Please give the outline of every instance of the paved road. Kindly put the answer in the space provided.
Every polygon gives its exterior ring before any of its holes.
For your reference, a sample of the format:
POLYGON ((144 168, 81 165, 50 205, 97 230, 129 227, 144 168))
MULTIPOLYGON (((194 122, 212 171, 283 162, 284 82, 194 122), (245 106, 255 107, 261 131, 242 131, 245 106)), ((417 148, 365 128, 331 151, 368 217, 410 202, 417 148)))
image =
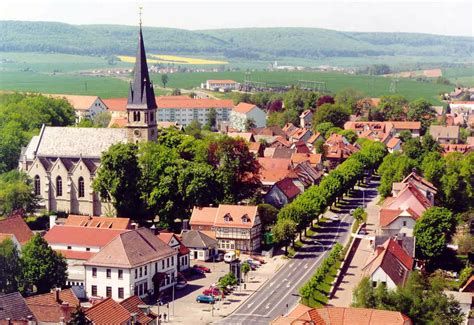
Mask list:
MULTIPOLYGON (((345 202, 344 208, 338 213, 342 217, 340 221, 330 221, 324 224, 313 238, 305 244, 295 257, 279 270, 260 290, 256 292, 244 303, 229 316, 219 321, 214 324, 267 324, 277 316, 286 314, 299 302, 299 297, 298 290, 312 275, 327 255, 335 242, 345 243, 350 235, 353 218, 347 214, 348 210, 362 204, 363 191, 357 191, 355 197, 345 202)), ((373 193, 365 193, 365 198, 366 202, 373 198, 373 193)), ((335 213, 329 212, 325 215, 333 215, 335 213)))

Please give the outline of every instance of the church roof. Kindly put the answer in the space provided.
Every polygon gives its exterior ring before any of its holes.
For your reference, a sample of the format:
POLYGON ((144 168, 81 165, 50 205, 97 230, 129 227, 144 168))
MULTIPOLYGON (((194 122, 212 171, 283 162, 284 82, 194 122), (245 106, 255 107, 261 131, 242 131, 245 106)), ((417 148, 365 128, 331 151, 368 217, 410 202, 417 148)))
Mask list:
POLYGON ((147 65, 146 54, 143 40, 142 29, 140 25, 138 46, 135 63, 134 72, 134 77, 130 87, 127 105, 127 108, 136 109, 156 109, 157 105, 155 100, 155 96, 152 83, 151 84, 147 65))
POLYGON ((65 157, 70 158, 74 157, 93 158, 100 158, 102 153, 115 143, 127 143, 127 133, 126 129, 116 128, 88 128, 66 127, 56 127, 44 126, 38 138, 37 149, 32 148, 36 143, 36 139, 31 141, 26 152, 36 151, 36 155, 40 157, 65 157))

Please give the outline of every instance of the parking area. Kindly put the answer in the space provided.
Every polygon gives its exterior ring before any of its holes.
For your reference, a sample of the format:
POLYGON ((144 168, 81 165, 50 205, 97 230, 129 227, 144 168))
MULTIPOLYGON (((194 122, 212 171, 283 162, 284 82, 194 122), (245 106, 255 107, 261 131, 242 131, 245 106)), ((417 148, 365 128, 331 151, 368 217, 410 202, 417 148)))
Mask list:
MULTIPOLYGON (((212 322, 228 315, 247 299, 251 294, 259 289, 286 261, 279 256, 268 259, 265 259, 266 263, 262 265, 255 270, 248 273, 245 284, 238 287, 230 294, 220 301, 213 304, 200 303, 196 302, 196 297, 212 285, 217 283, 219 278, 223 276, 229 272, 229 265, 224 262, 214 262, 191 261, 191 265, 198 264, 203 265, 210 268, 211 272, 200 276, 193 276, 189 278, 187 286, 181 289, 174 291, 175 301, 161 306, 154 306, 153 311, 162 315, 167 314, 167 323, 178 324, 208 324, 212 322)), ((172 300, 172 292, 167 292, 168 300, 172 300)), ((240 260, 243 260, 249 256, 242 255, 240 260)))

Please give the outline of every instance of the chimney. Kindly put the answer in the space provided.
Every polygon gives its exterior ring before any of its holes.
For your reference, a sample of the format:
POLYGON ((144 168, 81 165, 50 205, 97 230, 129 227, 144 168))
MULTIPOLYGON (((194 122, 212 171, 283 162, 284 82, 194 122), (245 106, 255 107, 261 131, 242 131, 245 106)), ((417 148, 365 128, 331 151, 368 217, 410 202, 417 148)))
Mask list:
POLYGON ((33 316, 32 315, 28 315, 27 318, 27 324, 30 325, 34 325, 37 323, 33 320, 33 316))
POLYGON ((60 298, 60 290, 59 288, 55 288, 53 293, 54 293, 55 301, 60 304, 62 303, 61 299, 60 298))
POLYGON ((57 216, 55 215, 50 215, 49 218, 49 229, 52 229, 56 224, 57 216))
POLYGON ((189 230, 189 219, 183 219, 182 223, 183 221, 182 229, 185 230, 189 230))
POLYGON ((8 325, 12 325, 11 320, 10 318, 6 318, 5 320, 6 320, 8 325))
POLYGON ((131 313, 132 323, 134 325, 136 324, 137 314, 138 313, 131 313))
POLYGON ((159 231, 154 224, 150 227, 150 229, 153 233, 154 235, 158 235, 159 233, 159 231))

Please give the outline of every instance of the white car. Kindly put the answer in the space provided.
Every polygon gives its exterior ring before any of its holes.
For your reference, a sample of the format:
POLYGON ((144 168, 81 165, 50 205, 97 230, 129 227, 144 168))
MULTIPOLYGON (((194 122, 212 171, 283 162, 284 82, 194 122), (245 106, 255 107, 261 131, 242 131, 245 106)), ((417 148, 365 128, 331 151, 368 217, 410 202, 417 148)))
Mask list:
POLYGON ((337 214, 332 216, 331 215, 330 219, 335 221, 339 221, 340 220, 340 216, 337 214))

